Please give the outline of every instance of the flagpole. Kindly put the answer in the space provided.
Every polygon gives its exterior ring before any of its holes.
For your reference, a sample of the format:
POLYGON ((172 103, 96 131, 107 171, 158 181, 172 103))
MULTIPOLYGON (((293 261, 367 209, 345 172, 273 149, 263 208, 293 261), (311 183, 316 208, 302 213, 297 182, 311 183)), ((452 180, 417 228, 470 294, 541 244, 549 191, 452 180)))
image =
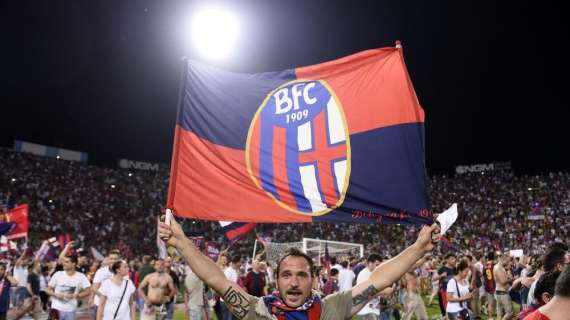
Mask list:
POLYGON ((256 250, 258 241, 259 240, 255 239, 252 258, 252 264, 255 259, 256 250))
POLYGON ((178 160, 177 154, 178 146, 180 138, 178 134, 178 128, 176 125, 177 124, 182 112, 182 107, 184 103, 184 95, 187 77, 188 67, 188 59, 184 55, 181 59, 183 64, 182 69, 180 76, 180 82, 178 96, 177 115, 176 115, 174 138, 172 150, 172 154, 170 174, 170 178, 167 197, 167 202, 166 207, 172 206, 174 200, 175 192, 174 188, 176 179, 177 178, 175 174, 177 170, 178 160))

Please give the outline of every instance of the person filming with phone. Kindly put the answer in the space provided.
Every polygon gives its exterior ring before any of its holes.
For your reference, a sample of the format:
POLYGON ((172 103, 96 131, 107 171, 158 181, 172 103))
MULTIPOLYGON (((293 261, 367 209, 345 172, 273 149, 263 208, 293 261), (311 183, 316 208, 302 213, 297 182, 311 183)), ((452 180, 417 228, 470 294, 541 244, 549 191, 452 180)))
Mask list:
POLYGON ((469 289, 469 284, 467 279, 470 269, 469 264, 466 260, 462 260, 457 264, 456 274, 452 279, 448 281, 446 290, 447 294, 447 301, 448 301, 446 309, 448 320, 472 320, 470 309, 469 311, 468 307, 469 302, 472 298, 472 293, 469 289))

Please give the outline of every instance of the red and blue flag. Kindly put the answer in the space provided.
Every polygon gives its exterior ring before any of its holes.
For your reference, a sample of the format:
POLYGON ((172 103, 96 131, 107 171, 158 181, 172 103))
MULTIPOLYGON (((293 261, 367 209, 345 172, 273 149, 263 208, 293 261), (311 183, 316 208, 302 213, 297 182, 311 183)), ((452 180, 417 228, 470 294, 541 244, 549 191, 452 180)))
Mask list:
POLYGON ((179 216, 200 219, 245 222, 293 222, 344 221, 364 223, 431 223, 432 219, 426 189, 426 174, 424 160, 424 112, 419 103, 405 66, 401 48, 383 48, 365 51, 325 63, 276 72, 252 74, 233 73, 187 60, 182 82, 179 111, 176 127, 167 206, 179 216))

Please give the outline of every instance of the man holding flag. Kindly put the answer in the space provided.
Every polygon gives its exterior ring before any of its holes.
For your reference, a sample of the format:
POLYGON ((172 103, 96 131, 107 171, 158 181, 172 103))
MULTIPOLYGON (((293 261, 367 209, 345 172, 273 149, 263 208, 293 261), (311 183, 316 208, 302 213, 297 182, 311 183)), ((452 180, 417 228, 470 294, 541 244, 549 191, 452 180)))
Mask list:
POLYGON ((427 253, 431 251, 438 240, 439 228, 436 224, 422 228, 415 243, 398 255, 382 264, 373 271, 369 279, 357 285, 349 291, 342 292, 328 296, 321 301, 319 296, 312 293, 311 288, 313 280, 313 262, 311 258, 299 252, 287 254, 279 260, 276 270, 278 293, 260 298, 249 295, 243 288, 228 280, 214 262, 202 254, 185 235, 180 225, 172 218, 169 225, 161 222, 159 228, 161 238, 165 239, 167 244, 176 248, 181 255, 200 279, 222 296, 232 313, 239 319, 274 319, 274 316, 283 319, 299 316, 309 319, 346 319, 357 313, 360 309, 381 291, 390 286, 401 278, 405 272, 427 253))
MULTIPOLYGON (((237 74, 186 60, 182 79, 179 110, 176 125, 167 206, 180 217, 246 223, 302 223, 319 222, 388 223, 430 225, 433 221, 426 190, 424 155, 424 113, 416 96, 404 63, 401 46, 398 42, 396 47, 369 50, 320 64, 275 72, 252 74, 237 74)), ((312 258, 298 250, 291 250, 278 261, 275 276, 279 293, 260 298, 249 295, 240 286, 228 280, 214 262, 202 254, 185 235, 180 226, 173 218, 169 223, 159 223, 159 235, 171 246, 176 248, 199 278, 221 295, 231 312, 239 319, 349 319, 381 291, 394 283, 439 241, 439 226, 423 226, 415 243, 399 255, 377 267, 367 280, 346 291, 330 295, 323 299, 311 292, 314 274, 312 258)))

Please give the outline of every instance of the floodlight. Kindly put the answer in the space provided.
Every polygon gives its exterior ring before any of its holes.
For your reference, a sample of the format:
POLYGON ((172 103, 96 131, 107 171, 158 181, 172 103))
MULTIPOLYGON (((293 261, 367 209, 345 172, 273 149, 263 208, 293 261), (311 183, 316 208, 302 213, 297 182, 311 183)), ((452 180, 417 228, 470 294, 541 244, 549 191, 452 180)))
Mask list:
POLYGON ((239 21, 235 15, 230 11, 215 7, 208 7, 200 10, 191 18, 190 31, 191 41, 201 55, 206 59, 216 61, 220 61, 228 57, 235 45, 238 39, 240 26, 239 21))

